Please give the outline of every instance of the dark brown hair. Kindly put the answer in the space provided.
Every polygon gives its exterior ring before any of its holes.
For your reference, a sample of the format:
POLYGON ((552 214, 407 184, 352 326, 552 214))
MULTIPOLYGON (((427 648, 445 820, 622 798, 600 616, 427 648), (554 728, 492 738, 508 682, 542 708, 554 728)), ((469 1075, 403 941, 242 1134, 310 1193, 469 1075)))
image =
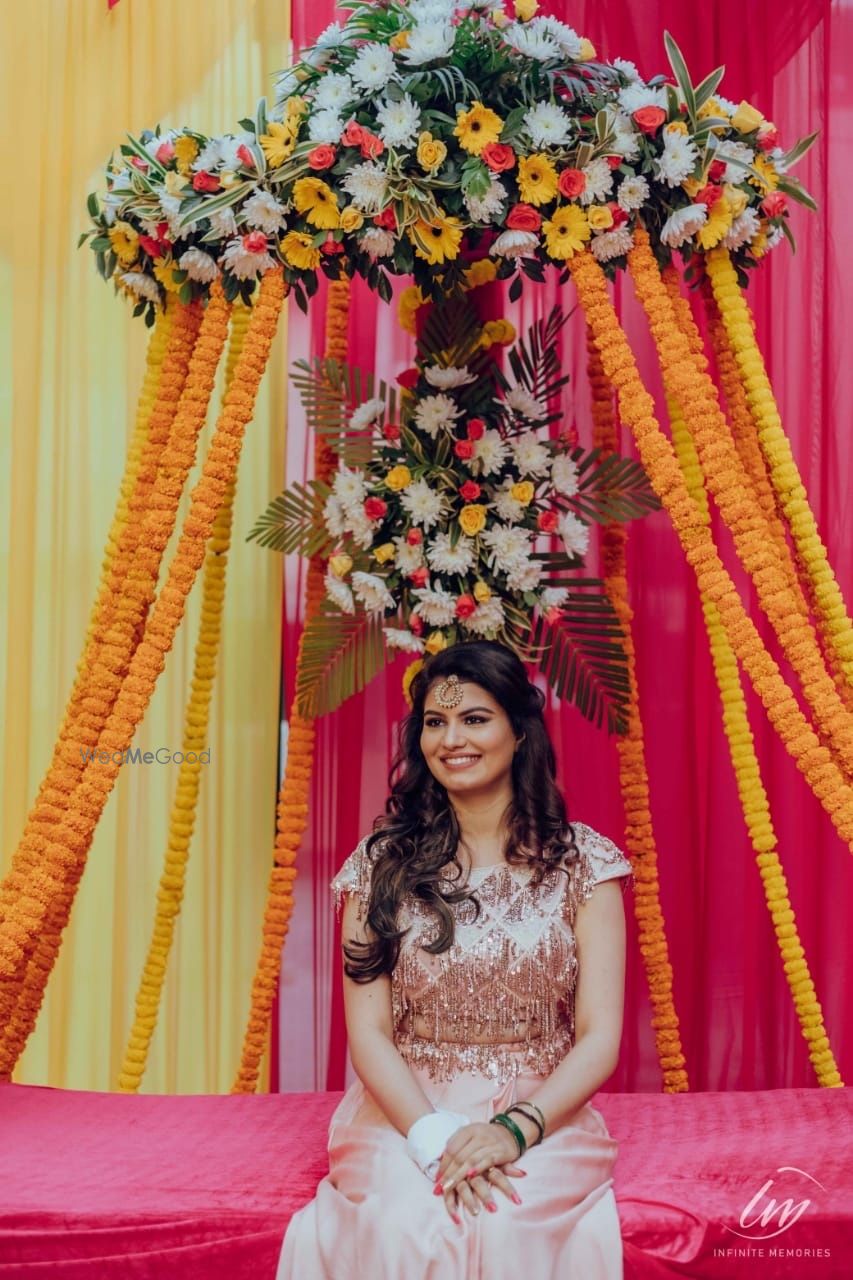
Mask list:
POLYGON ((345 973, 358 982, 368 982, 394 969, 405 929, 397 929, 397 916, 402 899, 408 892, 431 906, 439 920, 439 936, 424 949, 437 955, 453 944, 455 919, 448 905, 472 899, 479 915, 479 904, 468 886, 444 891, 438 881, 448 863, 457 865, 457 881, 463 873, 454 860, 461 832, 447 792, 430 771, 420 746, 426 696, 432 683, 453 673, 486 689, 507 713, 516 739, 524 735, 512 762, 512 799, 507 814, 508 833, 503 852, 510 865, 534 867, 531 884, 538 887, 547 871, 575 861, 579 854, 563 797, 556 780, 556 756, 542 715, 546 696, 529 680, 524 663, 511 649, 495 641, 478 640, 458 643, 427 659, 410 684, 412 709, 402 722, 400 744, 389 773, 389 797, 366 842, 367 856, 373 860, 367 919, 369 942, 344 944, 345 973))

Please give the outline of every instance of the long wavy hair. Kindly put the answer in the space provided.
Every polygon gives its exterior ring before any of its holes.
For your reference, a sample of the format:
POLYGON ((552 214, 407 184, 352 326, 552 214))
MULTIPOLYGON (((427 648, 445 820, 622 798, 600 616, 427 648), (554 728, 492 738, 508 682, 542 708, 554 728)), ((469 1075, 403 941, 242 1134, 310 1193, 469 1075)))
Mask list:
POLYGON ((495 641, 478 640, 458 643, 427 659, 410 685, 411 711, 403 720, 399 748, 391 765, 385 813, 376 818, 365 845, 372 869, 365 942, 344 943, 345 971, 352 980, 366 983, 395 968, 406 929, 397 929, 398 910, 406 893, 429 905, 439 919, 438 937, 424 949, 435 955, 447 950, 454 941, 454 916, 449 906, 471 899, 479 916, 480 905, 467 883, 447 891, 439 882, 449 864, 456 865, 455 882, 464 875, 455 855, 462 834, 447 792, 428 767, 420 746, 426 696, 433 681, 454 674, 487 690, 506 712, 516 738, 524 737, 512 759, 512 798, 507 811, 503 856, 511 866, 533 866, 532 886, 538 886, 553 867, 564 870, 579 857, 574 831, 568 822, 565 801, 556 781, 556 757, 543 717, 544 695, 529 679, 524 664, 511 649, 495 641))

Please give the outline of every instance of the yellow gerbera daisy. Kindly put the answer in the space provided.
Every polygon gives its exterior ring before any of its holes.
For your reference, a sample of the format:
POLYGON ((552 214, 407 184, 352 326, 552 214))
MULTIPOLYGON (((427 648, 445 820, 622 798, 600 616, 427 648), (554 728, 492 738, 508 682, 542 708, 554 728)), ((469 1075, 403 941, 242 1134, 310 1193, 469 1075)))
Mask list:
POLYGON ((456 258, 464 231, 457 217, 440 216, 430 221, 420 218, 407 232, 417 255, 432 265, 436 265, 456 258))
POLYGON ((123 221, 118 221, 109 229, 108 234, 111 246, 119 262, 122 267, 129 267, 136 261, 138 254, 138 234, 130 223, 123 221))
POLYGON ((492 109, 486 107, 476 99, 468 111, 457 113, 457 123, 453 131, 463 149, 478 157, 487 145, 498 141, 504 122, 492 109))
POLYGON ((556 210, 551 219, 542 223, 545 234, 547 251, 552 258, 559 260, 566 260, 582 250, 585 242, 590 241, 591 231, 586 214, 578 205, 564 205, 556 210))
POLYGON ((420 307, 424 305, 425 299, 418 285, 411 285, 402 290, 398 299, 398 322, 403 329, 412 335, 416 335, 416 323, 415 316, 420 307))
POLYGON ((271 169, 280 168, 290 156, 295 148, 299 122, 289 119, 284 122, 270 121, 268 126, 269 132, 260 136, 258 140, 264 152, 268 164, 271 169))
POLYGON ((726 198, 721 198, 709 209, 707 220, 699 229, 696 236, 698 242, 703 249, 709 250, 718 245, 731 227, 733 219, 732 210, 726 198))
POLYGON ((285 262, 289 265, 300 270, 314 270, 319 266, 321 255, 319 249, 313 245, 312 238, 308 234, 296 231, 289 231, 280 242, 279 247, 285 262))
POLYGON ((762 194, 766 194, 777 188, 779 179, 778 173, 772 163, 763 156, 757 155, 753 161, 752 166, 760 176, 757 180, 752 174, 748 174, 748 181, 759 189, 762 194))
POLYGON ((519 159, 518 183, 521 200, 525 203, 537 206, 547 203, 556 197, 558 190, 558 180, 555 168, 545 155, 538 153, 519 159))
POLYGON ((297 180, 294 185, 292 195, 296 209, 305 216, 308 222, 315 227, 328 230, 338 228, 340 224, 340 215, 335 194, 329 186, 321 179, 313 177, 306 177, 297 180))
POLYGON ((182 286, 173 279, 173 273, 176 263, 170 258, 168 259, 161 259, 154 263, 153 269, 153 273, 160 284, 162 284, 167 291, 177 294, 180 292, 182 286))

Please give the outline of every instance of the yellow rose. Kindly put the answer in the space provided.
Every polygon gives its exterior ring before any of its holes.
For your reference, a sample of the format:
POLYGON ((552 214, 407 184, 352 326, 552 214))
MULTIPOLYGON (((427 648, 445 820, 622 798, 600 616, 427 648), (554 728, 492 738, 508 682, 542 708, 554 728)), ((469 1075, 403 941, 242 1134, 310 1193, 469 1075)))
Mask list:
POLYGON ((512 485, 510 491, 512 498, 526 506, 532 501, 534 494, 534 486, 532 482, 528 481, 522 481, 512 485))
POLYGON ((514 9, 516 17, 523 22, 528 21, 534 17, 538 10, 538 0, 514 0, 514 9))
POLYGON ((344 232, 349 233, 359 229, 364 224, 364 216, 360 210, 354 206, 348 206, 341 212, 340 221, 340 227, 344 232))
POLYGON ((697 110, 697 117, 700 119, 715 117, 725 119, 728 113, 723 108, 720 102, 716 98, 711 97, 697 110))
POLYGON ((692 200, 705 184, 705 182, 694 178, 688 178, 682 183, 682 187, 685 192, 692 200))
POLYGON ((747 196, 743 191, 736 187, 727 184, 724 188, 724 196, 732 213, 733 218, 738 216, 745 210, 747 203, 747 196))
POLYGON ((488 351, 493 344, 506 345, 514 342, 517 335, 515 328, 510 321, 502 318, 485 323, 479 345, 488 351))
POLYGON ((380 564, 384 564, 389 560, 393 558, 396 553, 396 549, 393 542, 389 542, 378 547, 372 549, 372 555, 380 564))
POLYGON ((588 38, 584 37, 581 40, 581 47, 579 55, 579 60, 583 62, 594 60, 596 56, 596 48, 588 38))
POLYGON ((165 176, 164 183, 166 192, 171 195, 178 195, 182 189, 188 185, 188 178, 174 171, 168 171, 165 176))
POLYGON ((474 289, 494 281, 497 276, 497 264, 491 259, 480 259, 472 264, 464 273, 465 282, 467 289, 474 289))
POLYGON ((677 120, 667 124, 664 128, 664 132, 669 133, 680 133, 686 135, 688 132, 688 128, 685 122, 677 120))
POLYGON ((412 482, 412 476, 408 467, 401 464, 393 468, 387 474, 385 478, 386 485, 392 490, 396 492, 406 488, 412 482))
POLYGON ((431 132, 424 131, 420 133, 416 155, 418 162, 425 171, 431 172, 437 169, 443 162, 447 154, 447 146, 441 141, 434 138, 431 132))
POLYGON ((425 301, 420 289, 417 285, 410 285, 401 291, 398 301, 398 322, 404 330, 414 336, 416 332, 416 313, 425 301))
POLYGON ((493 23, 499 30, 509 24, 509 18, 503 9, 496 9, 491 11, 490 15, 493 23))
POLYGON ((406 29, 398 32, 390 39, 389 44, 392 50, 396 51, 408 47, 409 43, 409 33, 406 29))
POLYGON ((610 209, 606 206, 593 206, 587 210, 587 217, 590 227, 595 231, 601 231, 609 229, 613 224, 613 215, 610 209))
POLYGON ((353 562, 351 557, 345 553, 340 553, 330 557, 328 564, 331 572, 336 578, 343 579, 351 569, 353 562))
POLYGON ((486 508, 481 504, 469 504, 464 506, 459 516, 459 523, 464 533, 469 536, 477 535, 486 525, 486 508))
POLYGON ((427 652, 433 655, 447 648, 447 641, 442 631, 433 631, 425 643, 424 647, 427 652))
POLYGON ((473 590, 473 594, 476 600, 480 603, 485 603, 491 598, 492 593, 487 584, 481 581, 477 581, 474 585, 473 590))
POLYGON ((764 120, 763 114, 745 100, 742 100, 731 119, 732 127, 744 133, 749 133, 757 130, 764 120))
POLYGON ((227 188, 233 186, 236 181, 236 175, 233 171, 225 170, 221 170, 219 174, 220 183, 223 188, 227 188))

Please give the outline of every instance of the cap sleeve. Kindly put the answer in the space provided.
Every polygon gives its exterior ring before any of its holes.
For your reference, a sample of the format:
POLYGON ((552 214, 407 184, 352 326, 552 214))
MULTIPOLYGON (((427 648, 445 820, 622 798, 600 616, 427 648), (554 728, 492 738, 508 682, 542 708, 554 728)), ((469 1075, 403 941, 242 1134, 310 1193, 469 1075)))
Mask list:
MULTIPOLYGON (((329 884, 334 896, 336 914, 340 916, 344 895, 350 893, 354 894, 358 901, 358 920, 363 921, 366 917, 370 891, 373 860, 373 856, 368 854, 366 846, 368 836, 364 836, 353 851, 347 857, 339 871, 329 884)), ((374 844, 374 856, 376 848, 374 844)))
POLYGON ((597 884, 613 879, 624 878, 623 891, 633 882, 633 871, 630 861, 613 841, 583 823, 572 822, 580 858, 573 864, 574 874, 572 898, 573 914, 579 906, 588 900, 597 884))

